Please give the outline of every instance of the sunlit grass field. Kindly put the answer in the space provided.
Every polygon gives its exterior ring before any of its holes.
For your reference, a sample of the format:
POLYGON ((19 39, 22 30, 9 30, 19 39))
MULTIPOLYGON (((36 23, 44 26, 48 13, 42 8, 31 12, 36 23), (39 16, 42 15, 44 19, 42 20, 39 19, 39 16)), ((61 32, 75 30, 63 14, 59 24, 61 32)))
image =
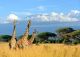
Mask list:
POLYGON ((27 47, 23 49, 11 50, 9 49, 8 44, 9 43, 5 43, 1 42, 0 45, 0 57, 80 57, 80 45, 73 46, 61 44, 44 44, 34 45, 36 44, 29 46, 27 46, 27 47))

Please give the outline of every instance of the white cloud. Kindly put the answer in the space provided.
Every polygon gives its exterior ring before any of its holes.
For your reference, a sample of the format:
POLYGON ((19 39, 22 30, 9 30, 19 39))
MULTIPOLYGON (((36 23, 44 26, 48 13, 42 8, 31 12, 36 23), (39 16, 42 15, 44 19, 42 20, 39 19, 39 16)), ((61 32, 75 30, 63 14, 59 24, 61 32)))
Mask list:
POLYGON ((25 9, 24 10, 31 12, 37 11, 35 12, 42 11, 40 12, 47 10, 47 7, 42 5, 34 7, 33 8, 25 9))
POLYGON ((0 24, 8 24, 10 22, 6 21, 0 21, 0 24))
POLYGON ((71 10, 71 12, 73 12, 75 14, 79 14, 80 12, 80 11, 76 10, 71 10))
POLYGON ((66 14, 62 12, 60 13, 56 12, 46 13, 37 14, 33 14, 29 12, 24 12, 20 13, 21 15, 19 16, 20 15, 16 13, 18 16, 14 15, 16 14, 10 14, 6 17, 8 18, 0 18, 0 24, 4 23, 3 24, 11 23, 11 21, 15 20, 19 21, 23 21, 31 19, 32 21, 45 22, 56 22, 54 21, 61 22, 75 22, 80 21, 80 11, 78 10, 72 10, 66 14), (26 14, 27 15, 24 15, 22 14, 26 14), (21 17, 22 15, 23 15, 23 17, 21 17), (9 22, 9 20, 10 20, 10 21, 9 22))
POLYGON ((36 6, 36 9, 42 11, 46 10, 46 7, 42 6, 38 6, 37 8, 36 6))
POLYGON ((51 12, 52 17, 53 16, 57 16, 59 14, 55 12, 51 12))
POLYGON ((73 17, 75 17, 80 16, 80 11, 78 10, 70 10, 72 11, 68 13, 68 16, 73 17))
POLYGON ((9 17, 8 15, 7 20, 12 21, 16 20, 17 21, 18 20, 18 16, 14 14, 9 14, 9 17))
POLYGON ((12 13, 22 16, 20 15, 24 16, 22 15, 27 16, 25 15, 29 16, 27 15, 33 15, 31 14, 33 13, 24 11, 20 12, 17 12, 11 11, 12 13))
POLYGON ((70 12, 66 14, 62 13, 52 12, 49 14, 44 15, 46 14, 39 14, 31 16, 29 18, 34 21, 42 21, 49 22, 47 21, 54 22, 54 21, 61 22, 73 22, 80 21, 79 18, 80 20, 79 16, 80 18, 80 11, 76 10, 71 10, 70 12))
POLYGON ((0 24, 7 24, 10 23, 6 20, 2 18, 0 18, 0 24))
POLYGON ((14 20, 19 21, 18 15, 17 17, 15 14, 10 14, 6 17, 8 18, 0 18, 0 24, 5 24, 12 23, 14 20))

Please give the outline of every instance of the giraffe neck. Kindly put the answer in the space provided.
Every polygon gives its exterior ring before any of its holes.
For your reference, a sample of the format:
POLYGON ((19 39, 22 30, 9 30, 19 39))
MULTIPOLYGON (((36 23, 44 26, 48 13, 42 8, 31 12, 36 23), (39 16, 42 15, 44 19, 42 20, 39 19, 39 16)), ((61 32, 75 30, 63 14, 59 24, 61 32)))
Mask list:
POLYGON ((16 37, 16 22, 14 20, 14 24, 13 31, 12 38, 15 39, 16 37))
POLYGON ((27 27, 26 31, 23 36, 25 38, 27 38, 29 34, 29 29, 27 27))
POLYGON ((28 38, 30 26, 31 25, 31 21, 29 19, 28 24, 26 30, 22 38, 28 38))
POLYGON ((34 31, 31 38, 31 39, 28 40, 32 43, 33 42, 36 35, 34 31))
POLYGON ((16 42, 16 23, 14 22, 13 32, 12 37, 9 43, 9 47, 11 48, 15 48, 17 40, 16 42))

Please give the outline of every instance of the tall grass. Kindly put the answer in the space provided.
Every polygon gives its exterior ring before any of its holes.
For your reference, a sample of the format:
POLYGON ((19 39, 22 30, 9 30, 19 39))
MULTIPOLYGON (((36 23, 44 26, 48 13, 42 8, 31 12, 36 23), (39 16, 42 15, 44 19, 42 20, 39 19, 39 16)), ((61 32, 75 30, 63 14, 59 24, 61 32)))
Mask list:
POLYGON ((8 44, 9 43, 0 43, 0 57, 80 57, 80 45, 72 46, 61 44, 45 44, 35 45, 27 46, 27 47, 23 49, 11 50, 9 49, 8 44))

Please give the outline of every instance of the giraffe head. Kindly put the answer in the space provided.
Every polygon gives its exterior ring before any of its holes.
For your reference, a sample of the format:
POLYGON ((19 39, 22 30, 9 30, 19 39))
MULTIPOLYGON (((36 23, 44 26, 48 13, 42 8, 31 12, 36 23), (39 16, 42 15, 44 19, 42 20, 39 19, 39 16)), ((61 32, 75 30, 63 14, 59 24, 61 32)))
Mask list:
POLYGON ((27 27, 30 28, 31 24, 31 20, 28 20, 28 24, 27 27))
POLYGON ((32 34, 32 35, 35 39, 36 35, 36 30, 35 28, 32 34))

